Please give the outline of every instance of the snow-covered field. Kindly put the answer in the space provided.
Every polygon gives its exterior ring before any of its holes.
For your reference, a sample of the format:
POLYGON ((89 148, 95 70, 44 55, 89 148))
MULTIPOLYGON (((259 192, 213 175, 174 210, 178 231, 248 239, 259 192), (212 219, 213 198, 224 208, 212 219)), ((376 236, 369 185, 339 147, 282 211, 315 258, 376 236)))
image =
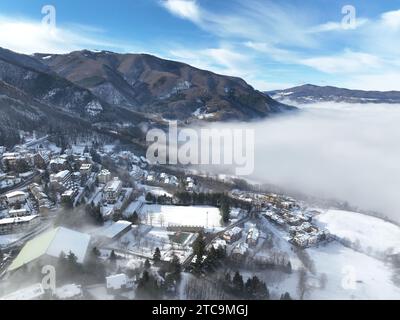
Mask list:
POLYGON ((221 227, 221 216, 218 208, 206 206, 180 206, 158 205, 148 205, 146 204, 141 211, 141 218, 143 222, 155 226, 162 226, 166 227, 169 225, 201 226, 208 228, 213 227, 221 227))
POLYGON ((341 239, 350 241, 357 249, 370 254, 381 255, 386 252, 399 253, 400 251, 400 227, 394 224, 385 221, 381 219, 354 212, 335 210, 328 210, 327 212, 317 216, 315 219, 319 225, 328 229, 330 233, 341 239))
POLYGON ((378 299, 400 299, 400 288, 395 285, 392 280, 393 270, 383 262, 343 246, 336 242, 329 244, 329 245, 317 248, 311 248, 307 250, 313 260, 318 274, 317 279, 324 273, 327 279, 325 288, 311 290, 310 296, 305 298, 318 299, 355 299, 359 300, 378 299))

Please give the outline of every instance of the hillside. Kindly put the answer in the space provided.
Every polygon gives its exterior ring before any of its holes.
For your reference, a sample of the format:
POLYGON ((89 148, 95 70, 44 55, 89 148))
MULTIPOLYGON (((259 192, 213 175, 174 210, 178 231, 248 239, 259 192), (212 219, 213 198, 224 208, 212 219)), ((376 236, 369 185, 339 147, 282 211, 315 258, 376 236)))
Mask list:
POLYGON ((267 92, 270 95, 275 99, 282 102, 290 102, 304 104, 323 102, 335 102, 358 103, 389 103, 393 104, 400 103, 400 92, 396 91, 389 91, 385 92, 379 91, 373 91, 353 90, 340 88, 329 86, 324 86, 324 87, 308 84, 301 86, 295 87, 283 90, 279 90, 267 92))
POLYGON ((255 90, 243 80, 238 78, 220 75, 207 71, 198 69, 183 63, 161 59, 157 57, 145 54, 119 54, 106 51, 94 52, 84 50, 61 55, 35 54, 37 61, 45 65, 60 76, 76 84, 89 90, 98 97, 110 104, 124 106, 140 112, 157 114, 164 118, 172 119, 187 120, 203 115, 206 120, 246 120, 265 117, 270 114, 291 108, 275 101, 267 95, 255 90))

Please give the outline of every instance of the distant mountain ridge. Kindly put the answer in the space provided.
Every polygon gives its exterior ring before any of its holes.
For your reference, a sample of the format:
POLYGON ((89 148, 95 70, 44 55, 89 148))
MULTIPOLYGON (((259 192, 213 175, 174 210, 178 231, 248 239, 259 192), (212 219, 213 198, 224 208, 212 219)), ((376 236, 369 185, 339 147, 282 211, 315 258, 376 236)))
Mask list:
POLYGON ((278 90, 265 92, 275 99, 282 102, 292 102, 300 104, 316 103, 321 102, 335 102, 358 103, 381 103, 400 104, 400 91, 369 91, 345 89, 331 86, 319 86, 308 84, 304 85, 282 90, 278 90))

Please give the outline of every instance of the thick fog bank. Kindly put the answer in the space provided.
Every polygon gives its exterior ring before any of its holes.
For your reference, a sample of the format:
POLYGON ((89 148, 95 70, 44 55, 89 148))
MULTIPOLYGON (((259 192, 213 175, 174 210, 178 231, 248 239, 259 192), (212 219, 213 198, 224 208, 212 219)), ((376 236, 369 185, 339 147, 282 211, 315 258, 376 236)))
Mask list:
MULTIPOLYGON (((300 106, 301 112, 292 115, 279 117, 252 124, 235 124, 234 128, 255 129, 255 172, 247 178, 296 190, 310 195, 347 201, 365 210, 378 211, 400 222, 400 105, 362 104, 346 104, 325 103, 316 105, 300 106)), ((232 128, 232 124, 218 125, 218 128, 232 128)))

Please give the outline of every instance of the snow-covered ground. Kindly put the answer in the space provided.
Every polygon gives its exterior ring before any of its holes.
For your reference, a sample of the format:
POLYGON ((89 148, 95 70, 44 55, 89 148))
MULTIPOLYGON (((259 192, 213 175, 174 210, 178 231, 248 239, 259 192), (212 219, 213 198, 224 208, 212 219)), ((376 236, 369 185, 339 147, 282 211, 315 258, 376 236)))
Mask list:
POLYGON ((360 299, 364 300, 373 299, 400 299, 400 288, 395 285, 392 280, 393 270, 383 262, 376 259, 355 251, 336 242, 334 242, 322 247, 307 249, 315 265, 316 270, 319 276, 324 273, 326 276, 327 281, 324 289, 315 289, 311 291, 309 299, 360 299))
POLYGON ((221 227, 221 216, 218 208, 206 206, 181 206, 159 205, 149 205, 145 204, 140 212, 141 216, 142 222, 156 226, 180 225, 191 226, 216 227, 221 227))
POLYGON ((385 221, 381 219, 354 212, 335 210, 329 210, 325 213, 323 213, 315 217, 315 221, 321 226, 329 230, 330 233, 343 240, 349 241, 354 245, 356 249, 371 254, 380 256, 386 252, 396 253, 400 253, 400 227, 394 224, 385 221))
MULTIPOLYGON (((312 300, 321 299, 325 300, 346 299, 364 300, 375 299, 400 299, 400 287, 394 281, 395 270, 390 263, 367 254, 368 250, 354 249, 343 244, 339 241, 330 241, 305 250, 313 266, 307 273, 307 292, 303 298, 312 300)), ((399 248, 398 242, 400 239, 397 226, 379 219, 357 213, 331 210, 318 216, 317 220, 318 224, 325 224, 332 227, 330 231, 337 234, 338 238, 345 235, 352 240, 361 243, 361 248, 364 249, 370 246, 376 251, 383 251, 392 246, 399 248)), ((304 267, 302 261, 298 258, 293 246, 286 241, 285 232, 265 220, 258 227, 273 238, 273 248, 268 250, 285 252, 289 257, 292 265, 293 273, 287 274, 278 270, 240 270, 245 279, 255 274, 267 284, 273 299, 278 299, 282 293, 287 292, 295 299, 299 299, 299 281, 300 269, 304 267)), ((263 254, 262 250, 257 254, 263 254)))
POLYGON ((6 235, 0 235, 0 247, 3 247, 8 245, 19 240, 23 235, 24 234, 10 234, 6 235))
POLYGON ((172 197, 173 195, 164 189, 160 187, 151 186, 142 184, 137 184, 138 189, 139 188, 142 188, 146 193, 149 192, 155 196, 163 196, 172 197))

